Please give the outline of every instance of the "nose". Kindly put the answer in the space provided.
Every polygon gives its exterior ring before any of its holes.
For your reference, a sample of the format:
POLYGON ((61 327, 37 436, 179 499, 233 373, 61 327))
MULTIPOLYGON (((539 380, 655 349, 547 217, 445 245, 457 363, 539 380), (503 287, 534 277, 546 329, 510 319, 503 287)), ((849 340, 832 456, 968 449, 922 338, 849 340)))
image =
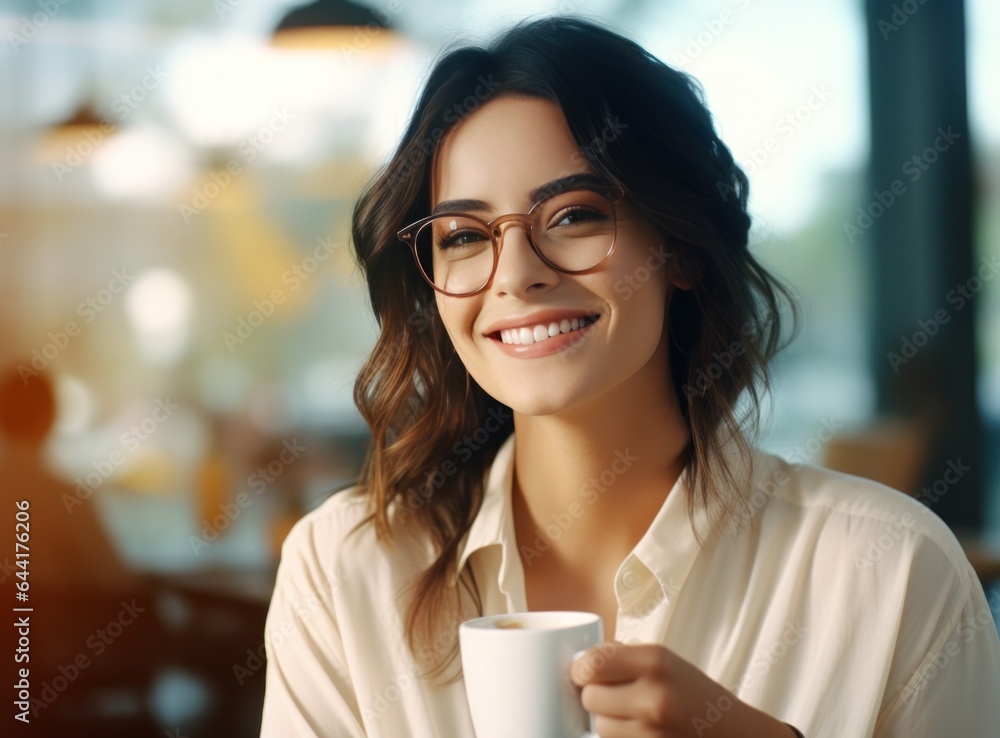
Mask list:
POLYGON ((544 262, 535 251, 530 241, 528 224, 524 222, 509 221, 497 226, 498 259, 492 285, 493 289, 505 293, 523 291, 537 284, 548 284, 559 278, 557 272, 544 262))

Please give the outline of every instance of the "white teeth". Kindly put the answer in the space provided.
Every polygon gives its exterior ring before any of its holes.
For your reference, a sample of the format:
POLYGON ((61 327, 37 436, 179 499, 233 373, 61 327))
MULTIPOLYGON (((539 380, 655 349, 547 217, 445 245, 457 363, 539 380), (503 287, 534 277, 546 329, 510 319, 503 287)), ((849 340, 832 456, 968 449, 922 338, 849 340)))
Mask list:
POLYGON ((546 340, 557 335, 577 330, 587 324, 580 317, 570 319, 564 319, 559 322, 552 322, 546 325, 540 324, 533 327, 524 327, 513 329, 507 329, 500 331, 501 341, 506 344, 529 345, 546 340))

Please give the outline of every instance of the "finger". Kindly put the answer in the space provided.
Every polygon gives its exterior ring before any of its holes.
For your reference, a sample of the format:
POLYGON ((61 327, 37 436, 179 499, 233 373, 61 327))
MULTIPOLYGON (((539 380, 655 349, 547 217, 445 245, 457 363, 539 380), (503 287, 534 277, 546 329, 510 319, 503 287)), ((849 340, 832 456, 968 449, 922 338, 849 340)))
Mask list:
POLYGON ((633 719, 624 719, 602 716, 596 716, 594 724, 594 729, 601 738, 660 738, 661 734, 649 726, 645 726, 633 719))
POLYGON ((580 694, 581 704, 586 711, 599 716, 621 719, 632 719, 635 715, 629 711, 629 704, 632 700, 624 693, 631 685, 609 685, 592 683, 583 686, 580 694))
POLYGON ((633 719, 644 725, 663 726, 673 725, 677 718, 679 705, 671 696, 672 692, 641 680, 624 684, 607 685, 594 683, 586 685, 581 689, 581 703, 585 710, 596 715, 620 719, 633 719))
POLYGON ((655 644, 645 645, 627 645, 615 642, 608 642, 589 649, 572 664, 571 677, 576 684, 581 685, 593 683, 614 683, 634 681, 644 676, 665 679, 666 666, 665 661, 667 653, 663 647, 655 644))
MULTIPOLYGON (((599 674, 603 674, 609 662, 623 645, 613 641, 609 641, 589 648, 578 654, 574 659, 571 665, 570 675, 573 682, 579 686, 589 683, 595 680, 599 674)), ((603 677, 600 681, 609 681, 603 677)))

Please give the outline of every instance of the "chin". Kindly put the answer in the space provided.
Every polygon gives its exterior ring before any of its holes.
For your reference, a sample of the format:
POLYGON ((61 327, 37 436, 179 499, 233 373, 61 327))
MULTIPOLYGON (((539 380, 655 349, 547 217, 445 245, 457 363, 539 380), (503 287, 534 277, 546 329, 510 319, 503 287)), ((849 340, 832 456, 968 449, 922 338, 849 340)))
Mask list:
POLYGON ((517 402, 510 406, 515 414, 527 417, 539 417, 555 415, 564 407, 557 404, 547 403, 534 403, 517 402))
POLYGON ((576 399, 568 393, 554 393, 550 391, 541 390, 533 393, 521 391, 513 393, 503 393, 500 400, 516 413, 525 416, 543 416, 556 415, 569 409, 577 404, 576 399))

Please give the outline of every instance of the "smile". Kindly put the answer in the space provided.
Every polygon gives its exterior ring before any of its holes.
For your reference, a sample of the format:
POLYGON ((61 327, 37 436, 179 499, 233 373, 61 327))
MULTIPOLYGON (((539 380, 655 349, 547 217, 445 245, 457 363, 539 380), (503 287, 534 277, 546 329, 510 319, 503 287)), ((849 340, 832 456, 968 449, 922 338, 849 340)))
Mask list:
POLYGON ((582 329, 598 320, 600 315, 596 314, 589 316, 584 316, 580 318, 564 319, 562 321, 536 325, 532 327, 524 327, 513 329, 506 329, 499 332, 499 337, 503 344, 514 345, 529 345, 546 341, 550 338, 582 329))

